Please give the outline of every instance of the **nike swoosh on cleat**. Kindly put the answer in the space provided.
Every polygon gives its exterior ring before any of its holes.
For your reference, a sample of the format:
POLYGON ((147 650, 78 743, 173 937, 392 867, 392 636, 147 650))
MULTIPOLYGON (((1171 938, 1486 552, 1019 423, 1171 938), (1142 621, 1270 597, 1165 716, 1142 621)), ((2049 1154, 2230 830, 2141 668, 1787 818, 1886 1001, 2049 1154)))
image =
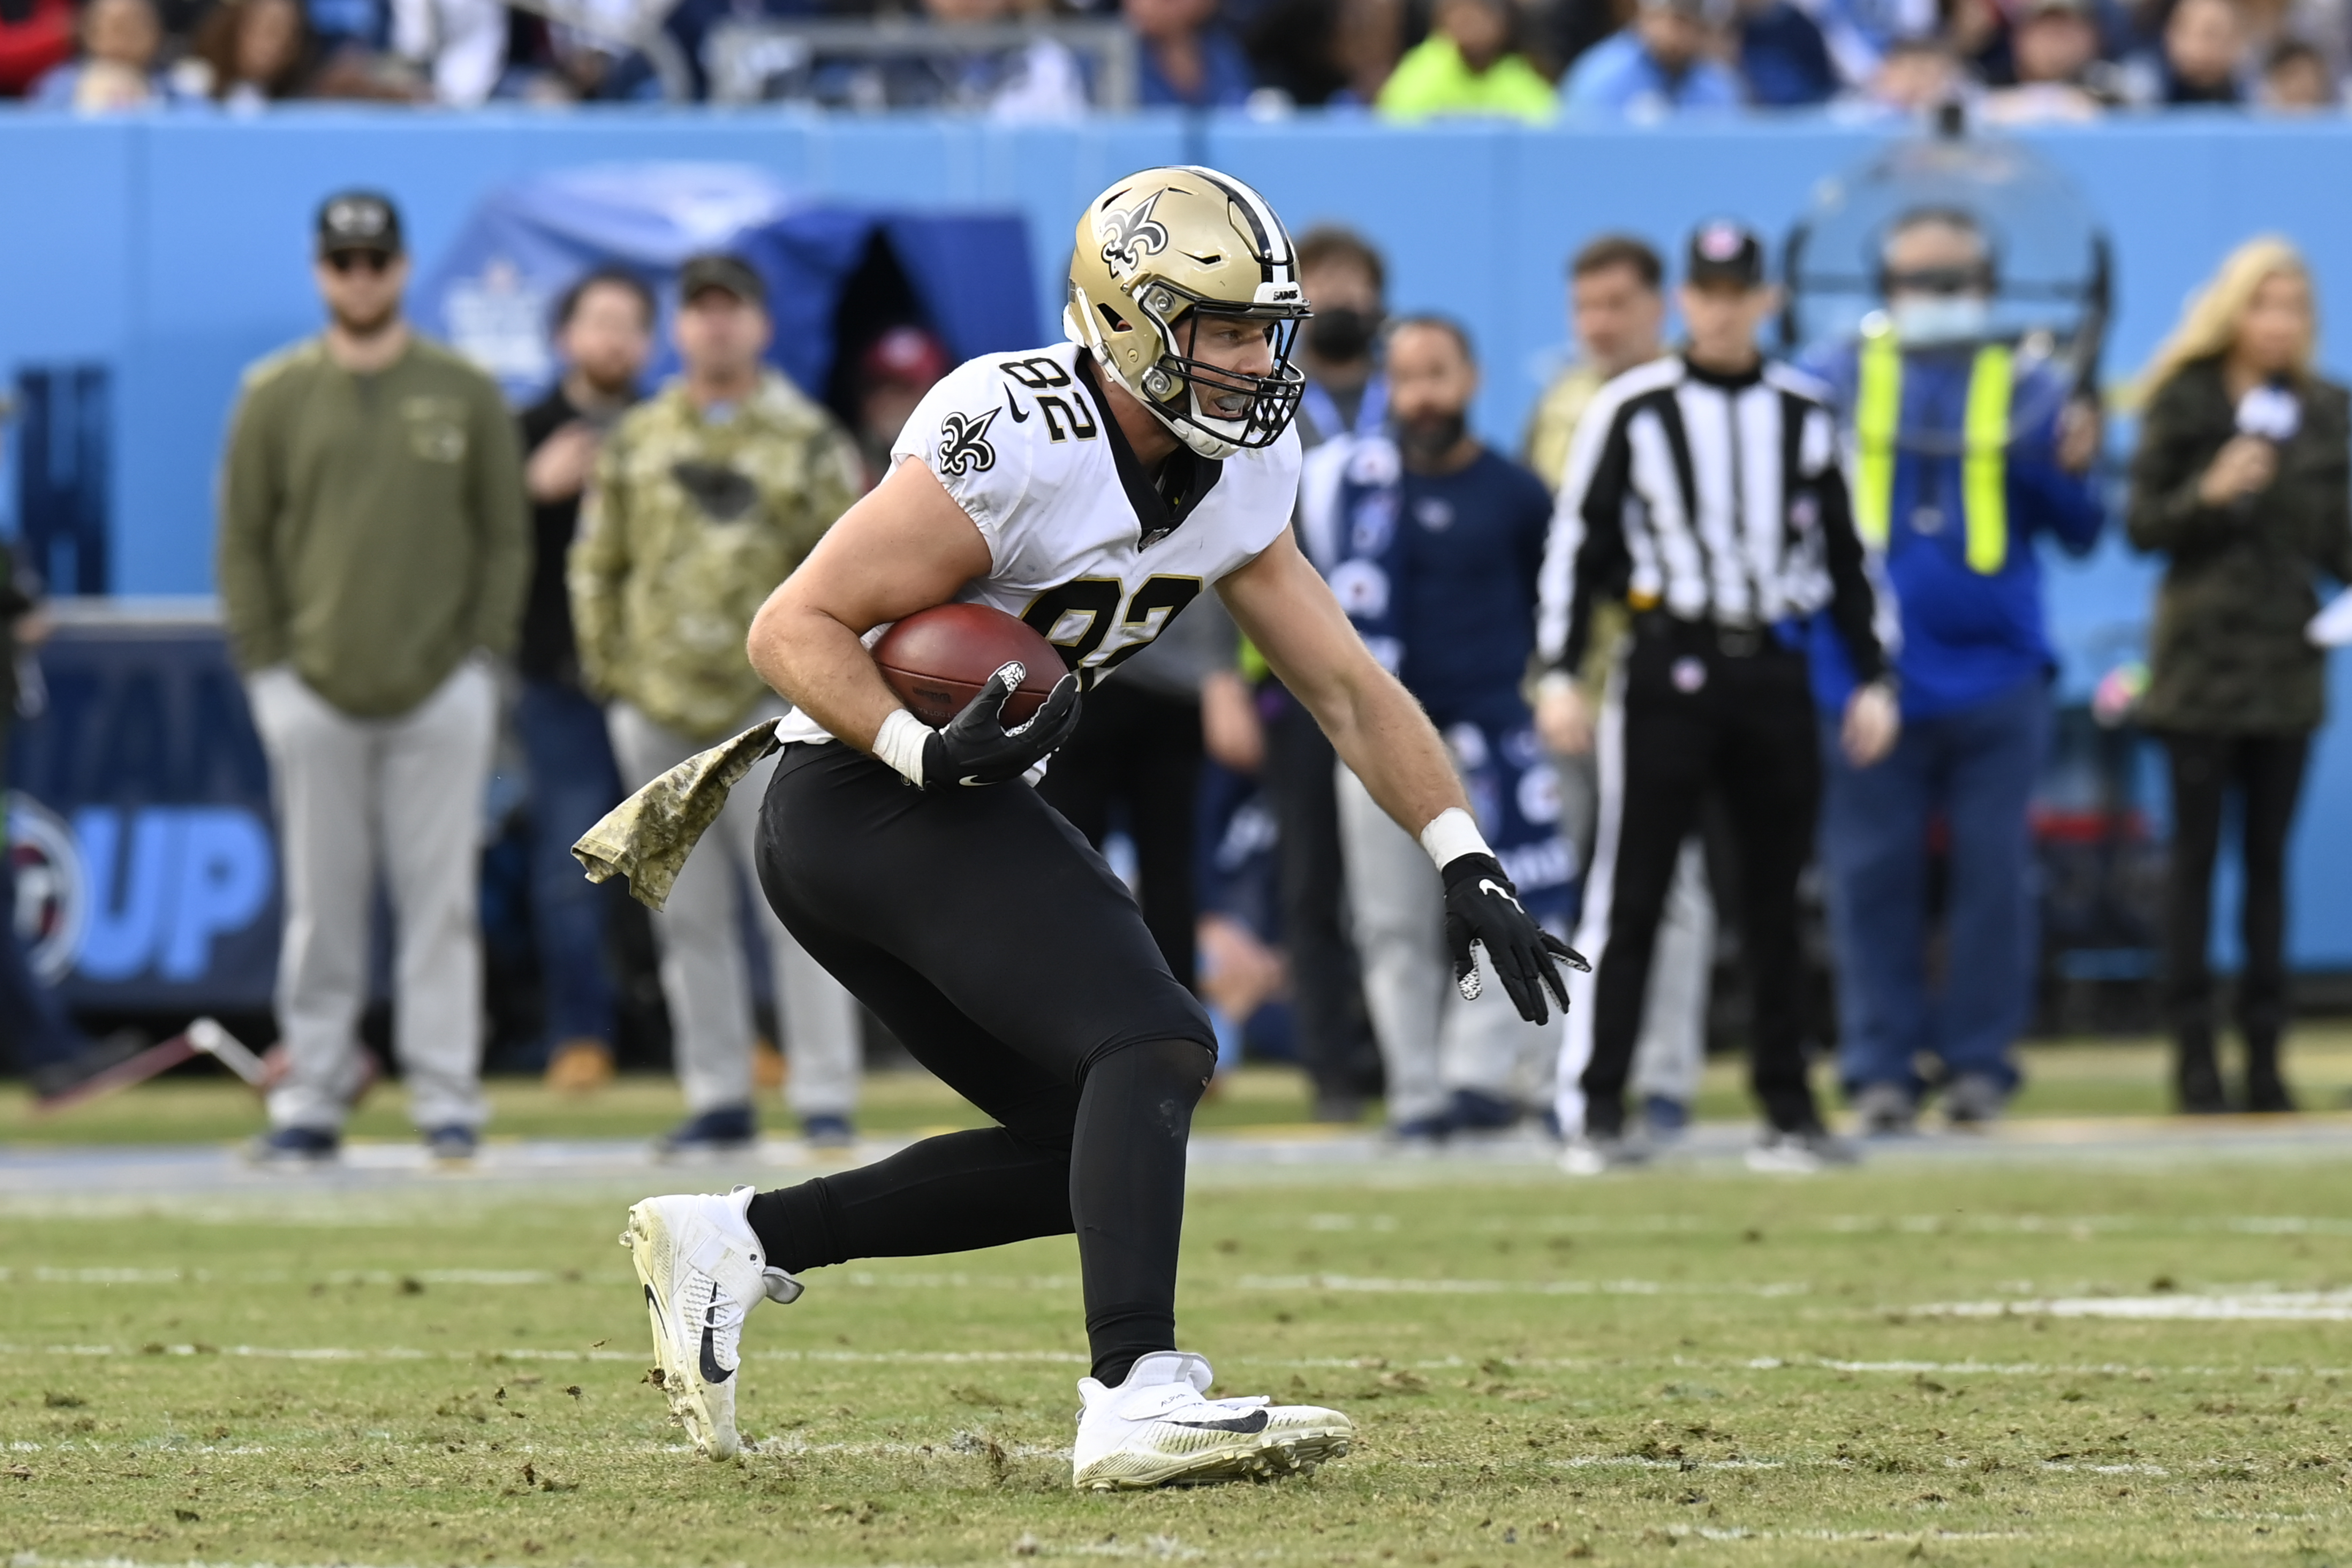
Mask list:
POLYGON ((706 1321, 700 1345, 699 1368, 703 1380, 709 1384, 723 1383, 731 1376, 731 1371, 720 1368, 715 1358, 714 1331, 711 1325, 706 1321))
POLYGON ((1219 1421, 1170 1421, 1165 1424, 1192 1429, 1242 1434, 1255 1434, 1264 1431, 1269 1424, 1269 1413, 1259 1409, 1246 1416, 1219 1421))

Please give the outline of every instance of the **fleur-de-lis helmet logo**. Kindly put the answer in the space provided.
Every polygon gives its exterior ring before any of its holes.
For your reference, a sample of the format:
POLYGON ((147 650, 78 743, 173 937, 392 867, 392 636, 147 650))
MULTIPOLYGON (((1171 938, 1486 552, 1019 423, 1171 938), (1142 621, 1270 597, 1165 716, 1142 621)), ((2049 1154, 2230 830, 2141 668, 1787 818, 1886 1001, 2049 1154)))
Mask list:
POLYGON ((1167 228, 1151 216, 1161 191, 1155 191, 1129 208, 1106 210, 1097 227, 1102 241, 1101 257, 1115 277, 1122 278, 1139 269, 1145 257, 1166 250, 1171 241, 1167 228))
POLYGON ((938 469, 942 477, 960 478, 969 472, 986 471, 994 466, 997 453, 984 436, 1002 408, 995 405, 976 417, 959 412, 949 412, 941 426, 938 469))

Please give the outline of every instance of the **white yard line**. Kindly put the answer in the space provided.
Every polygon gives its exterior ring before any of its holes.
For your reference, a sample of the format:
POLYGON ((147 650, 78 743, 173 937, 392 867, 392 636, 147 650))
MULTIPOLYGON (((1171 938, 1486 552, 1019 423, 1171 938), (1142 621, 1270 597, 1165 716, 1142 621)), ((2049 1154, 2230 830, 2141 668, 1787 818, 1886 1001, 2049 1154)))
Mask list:
POLYGON ((399 1273, 384 1270, 341 1270, 311 1277, 274 1270, 225 1275, 208 1269, 35 1267, 0 1267, 0 1283, 101 1284, 158 1284, 229 1282, 240 1284, 276 1284, 313 1281, 334 1285, 397 1285, 412 1280, 424 1285, 531 1286, 554 1283, 561 1277, 548 1270, 422 1269, 399 1273))
POLYGON ((1511 1294, 1565 1296, 1740 1295, 1773 1298, 1811 1294, 1812 1286, 1805 1281, 1737 1282, 1699 1284, 1626 1279, 1579 1279, 1521 1280, 1446 1278, 1426 1279, 1375 1277, 1333 1274, 1244 1275, 1232 1282, 1235 1289, 1277 1292, 1324 1291, 1345 1293, 1465 1295, 1511 1294))
POLYGON ((2352 1290, 2329 1291, 2263 1291, 2231 1293, 2173 1293, 2136 1297, 2074 1297, 2017 1300, 1944 1302, 1887 1309, 1922 1316, 1974 1317, 2032 1316, 2154 1321, 2352 1321, 2352 1290))

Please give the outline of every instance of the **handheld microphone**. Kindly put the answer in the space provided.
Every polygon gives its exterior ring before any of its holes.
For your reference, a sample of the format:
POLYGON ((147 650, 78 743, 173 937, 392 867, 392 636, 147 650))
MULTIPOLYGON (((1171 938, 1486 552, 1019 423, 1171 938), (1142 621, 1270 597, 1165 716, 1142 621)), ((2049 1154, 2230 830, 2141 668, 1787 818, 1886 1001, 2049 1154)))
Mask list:
MULTIPOLYGON (((2263 439, 2277 447, 2293 438, 2300 428, 2301 405, 2288 378, 2282 374, 2250 390, 2238 401, 2234 416, 2237 433, 2263 439)), ((2242 493, 2231 504, 2232 512, 2242 517, 2252 510, 2254 495, 2242 493)))
POLYGON ((2248 391, 2236 405, 2235 422, 2236 431, 2283 445, 2300 430, 2300 403, 2288 378, 2282 374, 2248 391))

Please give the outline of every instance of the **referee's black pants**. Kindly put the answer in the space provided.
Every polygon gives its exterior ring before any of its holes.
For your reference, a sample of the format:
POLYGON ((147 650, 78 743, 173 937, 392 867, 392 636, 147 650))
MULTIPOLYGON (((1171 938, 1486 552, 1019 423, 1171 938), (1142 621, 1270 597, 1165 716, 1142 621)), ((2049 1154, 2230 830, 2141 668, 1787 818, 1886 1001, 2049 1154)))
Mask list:
POLYGON ((806 951, 877 1015, 919 1061, 998 1123, 922 1140, 877 1163, 755 1196, 746 1216, 776 1264, 793 1272, 861 1258, 929 1255, 1076 1232, 1094 1376, 1116 1385, 1140 1354, 1174 1348, 1174 1302, 1190 1118, 1215 1065, 1215 1038, 1202 1006, 1171 973, 1127 889, 1076 829, 1026 784, 919 791, 870 755, 835 742, 785 747, 762 806, 757 858, 760 884, 779 917, 806 951))
POLYGON ((1802 972, 1797 904, 1798 879, 1811 853, 1820 788, 1814 710, 1804 655, 1763 634, 1738 634, 1651 614, 1638 617, 1618 700, 1604 713, 1600 734, 1601 819, 1577 944, 1594 963, 1591 1007, 1570 1011, 1562 1074, 1580 1067, 1584 1129, 1611 1136, 1622 1131, 1624 1090, 1642 1020, 1657 929, 1680 851, 1712 789, 1724 802, 1738 858, 1738 916, 1752 999, 1751 1082, 1770 1123, 1786 1131, 1819 1125, 1803 1056, 1802 972))

